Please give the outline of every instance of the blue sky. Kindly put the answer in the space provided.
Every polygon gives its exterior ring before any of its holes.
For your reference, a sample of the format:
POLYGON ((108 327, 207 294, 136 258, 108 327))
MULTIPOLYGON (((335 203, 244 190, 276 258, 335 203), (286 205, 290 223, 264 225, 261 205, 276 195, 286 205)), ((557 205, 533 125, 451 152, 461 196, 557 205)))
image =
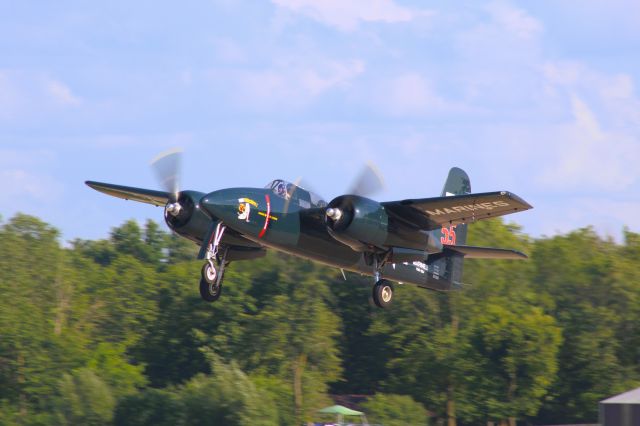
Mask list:
POLYGON ((163 220, 161 209, 103 196, 82 184, 87 179, 158 189, 148 163, 157 153, 178 145, 185 149, 183 187, 205 191, 234 186, 262 186, 275 177, 293 180, 301 176, 328 200, 344 191, 365 161, 374 161, 385 175, 386 189, 375 198, 388 200, 438 195, 449 167, 458 165, 469 171, 474 191, 510 190, 528 200, 536 209, 511 217, 533 236, 550 235, 593 224, 601 234, 619 237, 624 224, 640 233, 640 3, 633 1, 540 0, 533 2, 499 1, 440 2, 388 0, 300 0, 244 1, 216 0, 183 2, 125 1, 94 2, 76 1, 42 2, 0 0, 0 213, 5 220, 20 211, 38 216, 62 230, 64 239, 104 237, 127 218, 163 220))

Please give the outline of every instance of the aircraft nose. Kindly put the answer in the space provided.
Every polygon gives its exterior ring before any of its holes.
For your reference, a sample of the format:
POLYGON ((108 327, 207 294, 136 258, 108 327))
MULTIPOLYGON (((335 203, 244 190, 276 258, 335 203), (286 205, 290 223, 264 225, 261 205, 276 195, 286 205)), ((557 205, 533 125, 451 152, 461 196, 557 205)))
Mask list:
POLYGON ((226 216, 230 213, 237 207, 237 196, 235 199, 230 192, 226 190, 220 190, 205 195, 200 201, 200 208, 209 215, 224 220, 226 216))

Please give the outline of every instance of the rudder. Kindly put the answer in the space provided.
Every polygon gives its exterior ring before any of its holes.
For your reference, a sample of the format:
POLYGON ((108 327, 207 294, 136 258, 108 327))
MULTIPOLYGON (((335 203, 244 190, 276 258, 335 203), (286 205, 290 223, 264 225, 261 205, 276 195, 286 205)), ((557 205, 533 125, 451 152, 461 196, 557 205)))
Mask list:
MULTIPOLYGON (((465 195, 471 193, 470 179, 465 171, 457 167, 453 167, 450 171, 444 185, 441 195, 441 197, 459 195, 465 195)), ((442 231, 444 231, 442 237, 448 237, 441 241, 445 241, 451 245, 463 245, 466 243, 467 235, 467 224, 460 224, 448 228, 444 227, 442 231), (455 234, 451 235, 446 235, 446 231, 450 230, 455 234)))
MULTIPOLYGON (((440 271, 440 277, 445 280, 449 281, 454 288, 461 283, 462 279, 463 263, 463 256, 455 252, 448 252, 444 256, 440 255, 431 262, 435 270, 440 271)), ((471 187, 469 177, 465 171, 458 167, 454 167, 450 169, 441 194, 442 197, 459 195, 463 195, 471 193, 471 187)), ((467 223, 455 225, 445 226, 435 235, 445 245, 465 245, 467 237, 467 223)))

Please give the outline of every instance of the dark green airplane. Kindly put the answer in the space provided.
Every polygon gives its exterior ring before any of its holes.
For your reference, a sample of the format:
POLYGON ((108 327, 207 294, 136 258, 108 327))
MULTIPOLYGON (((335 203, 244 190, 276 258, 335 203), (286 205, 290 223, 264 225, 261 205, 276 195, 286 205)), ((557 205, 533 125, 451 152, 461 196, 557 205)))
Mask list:
POLYGON ((466 246, 467 223, 531 209, 529 204, 514 194, 504 191, 472 194, 468 175, 459 168, 451 168, 440 197, 383 202, 377 202, 358 193, 340 196, 327 203, 313 193, 284 180, 275 180, 263 188, 229 188, 207 193, 189 190, 179 191, 177 187, 177 153, 172 153, 156 161, 156 169, 167 190, 160 191, 89 181, 85 184, 108 195, 164 207, 164 218, 170 229, 200 245, 199 259, 205 259, 200 280, 200 292, 203 299, 212 303, 220 297, 225 269, 232 262, 263 257, 268 249, 273 249, 342 269, 374 277, 373 300, 378 307, 385 308, 392 302, 394 288, 391 281, 416 285, 423 288, 444 291, 460 289, 464 258, 523 259, 526 255, 515 250, 466 246))

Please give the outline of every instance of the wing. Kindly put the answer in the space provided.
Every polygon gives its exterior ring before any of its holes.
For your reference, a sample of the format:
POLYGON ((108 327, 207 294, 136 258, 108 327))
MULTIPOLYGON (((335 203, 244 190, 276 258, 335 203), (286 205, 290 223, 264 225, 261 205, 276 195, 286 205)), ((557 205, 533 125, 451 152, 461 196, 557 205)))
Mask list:
POLYGON ((170 194, 167 192, 131 187, 98 182, 90 181, 84 182, 90 187, 98 191, 109 195, 127 200, 131 200, 151 204, 157 206, 165 206, 169 201, 170 194))
POLYGON ((516 195, 506 191, 496 192, 471 194, 421 199, 411 199, 381 203, 389 213, 398 219, 424 230, 433 230, 438 229, 445 225, 452 225, 486 219, 527 210, 533 207, 516 195))
POLYGON ((456 245, 446 246, 444 251, 454 251, 463 255, 465 259, 512 259, 516 260, 523 259, 528 259, 527 255, 516 250, 508 249, 483 247, 456 245))

